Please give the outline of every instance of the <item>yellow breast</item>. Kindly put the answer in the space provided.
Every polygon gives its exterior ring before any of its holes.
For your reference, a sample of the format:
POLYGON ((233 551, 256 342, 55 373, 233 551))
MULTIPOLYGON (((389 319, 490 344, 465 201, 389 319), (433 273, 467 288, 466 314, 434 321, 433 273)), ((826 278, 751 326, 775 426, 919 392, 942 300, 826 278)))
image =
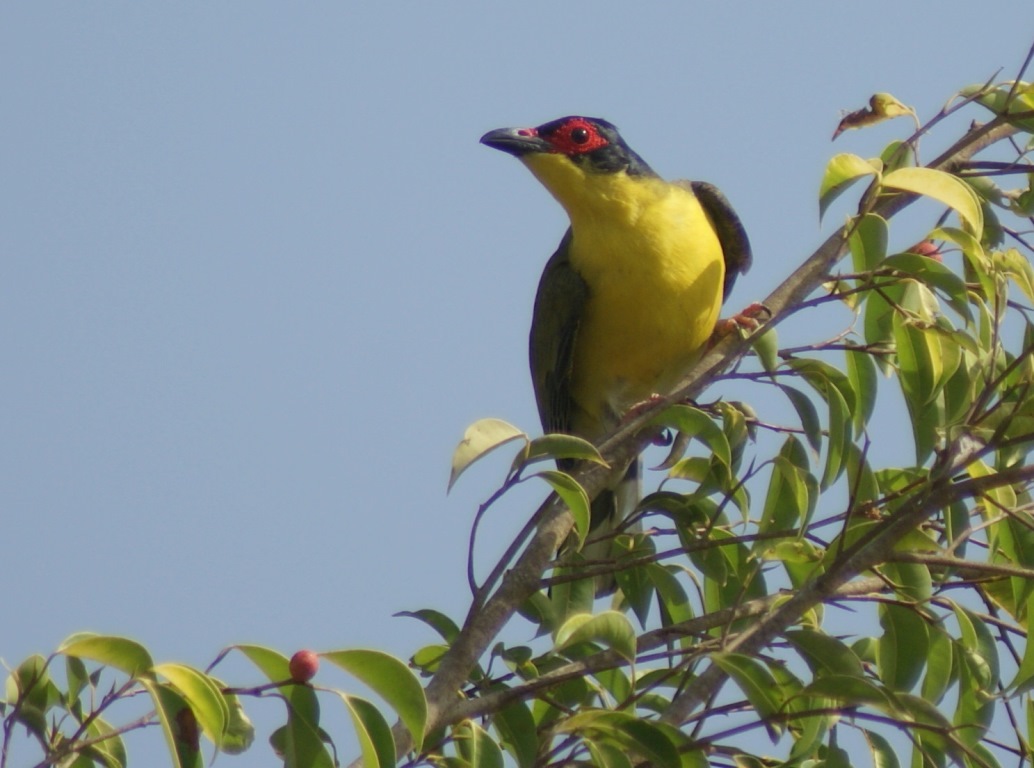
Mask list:
POLYGON ((633 404, 669 390, 695 361, 713 329, 721 309, 724 263, 721 246, 709 218, 690 190, 655 178, 631 178, 624 174, 587 174, 573 179, 566 167, 558 165, 559 179, 552 172, 551 156, 544 156, 545 163, 528 164, 567 210, 573 230, 569 261, 587 282, 589 295, 575 342, 572 391, 579 413, 575 414, 575 430, 591 439, 603 435, 633 404))

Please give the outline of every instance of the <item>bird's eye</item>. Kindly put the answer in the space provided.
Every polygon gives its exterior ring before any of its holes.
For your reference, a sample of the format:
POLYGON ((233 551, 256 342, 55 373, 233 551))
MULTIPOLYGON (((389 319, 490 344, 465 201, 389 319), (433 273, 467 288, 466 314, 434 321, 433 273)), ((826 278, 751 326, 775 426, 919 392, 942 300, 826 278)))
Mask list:
POLYGON ((538 135, 545 139, 551 147, 551 151, 568 155, 572 157, 586 155, 608 145, 608 141, 593 122, 585 118, 577 117, 571 117, 552 122, 539 127, 538 135))
POLYGON ((588 130, 583 127, 575 127, 570 133, 570 139, 572 143, 580 145, 588 142, 590 135, 588 130))

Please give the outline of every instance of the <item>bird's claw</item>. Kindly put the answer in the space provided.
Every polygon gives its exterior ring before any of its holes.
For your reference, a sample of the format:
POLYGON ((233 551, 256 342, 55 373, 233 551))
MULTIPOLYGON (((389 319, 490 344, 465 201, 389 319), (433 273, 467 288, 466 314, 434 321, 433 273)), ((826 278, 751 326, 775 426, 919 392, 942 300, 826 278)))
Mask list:
POLYGON ((754 302, 740 312, 729 318, 720 319, 716 324, 712 337, 712 344, 716 343, 726 336, 741 330, 747 333, 753 332, 770 319, 772 315, 771 310, 762 303, 754 302))

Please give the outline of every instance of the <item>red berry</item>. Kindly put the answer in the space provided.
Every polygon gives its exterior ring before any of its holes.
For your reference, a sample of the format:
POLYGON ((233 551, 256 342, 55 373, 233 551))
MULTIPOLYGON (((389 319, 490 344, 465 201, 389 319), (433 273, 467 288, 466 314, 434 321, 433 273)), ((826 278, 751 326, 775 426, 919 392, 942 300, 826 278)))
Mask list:
POLYGON ((910 252, 925 256, 939 262, 943 262, 943 257, 935 243, 929 240, 924 240, 906 249, 910 252))
POLYGON ((314 651, 308 650, 300 650, 293 655, 289 662, 289 669, 291 680, 297 683, 302 683, 307 682, 313 678, 318 670, 319 666, 319 657, 314 651))

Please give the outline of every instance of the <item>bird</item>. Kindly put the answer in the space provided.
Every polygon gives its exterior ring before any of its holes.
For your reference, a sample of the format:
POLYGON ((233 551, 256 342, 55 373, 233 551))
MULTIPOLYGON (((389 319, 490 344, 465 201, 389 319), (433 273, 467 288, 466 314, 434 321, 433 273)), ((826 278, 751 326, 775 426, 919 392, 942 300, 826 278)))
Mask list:
MULTIPOLYGON (((529 128, 502 128, 485 133, 480 143, 518 158, 566 211, 570 225, 541 275, 535 299, 529 341, 529 358, 533 388, 543 430, 569 434, 597 443, 615 429, 630 410, 671 390, 704 351, 718 321, 720 309, 738 275, 748 269, 753 258, 745 228, 724 195, 712 184, 696 181, 665 181, 627 144, 613 124, 601 118, 568 116, 529 128)), ((582 553, 587 561, 608 561, 614 532, 639 502, 640 460, 633 460, 618 481, 592 501, 589 541, 582 553)), ((613 575, 596 578, 597 598, 615 591, 613 575)))

